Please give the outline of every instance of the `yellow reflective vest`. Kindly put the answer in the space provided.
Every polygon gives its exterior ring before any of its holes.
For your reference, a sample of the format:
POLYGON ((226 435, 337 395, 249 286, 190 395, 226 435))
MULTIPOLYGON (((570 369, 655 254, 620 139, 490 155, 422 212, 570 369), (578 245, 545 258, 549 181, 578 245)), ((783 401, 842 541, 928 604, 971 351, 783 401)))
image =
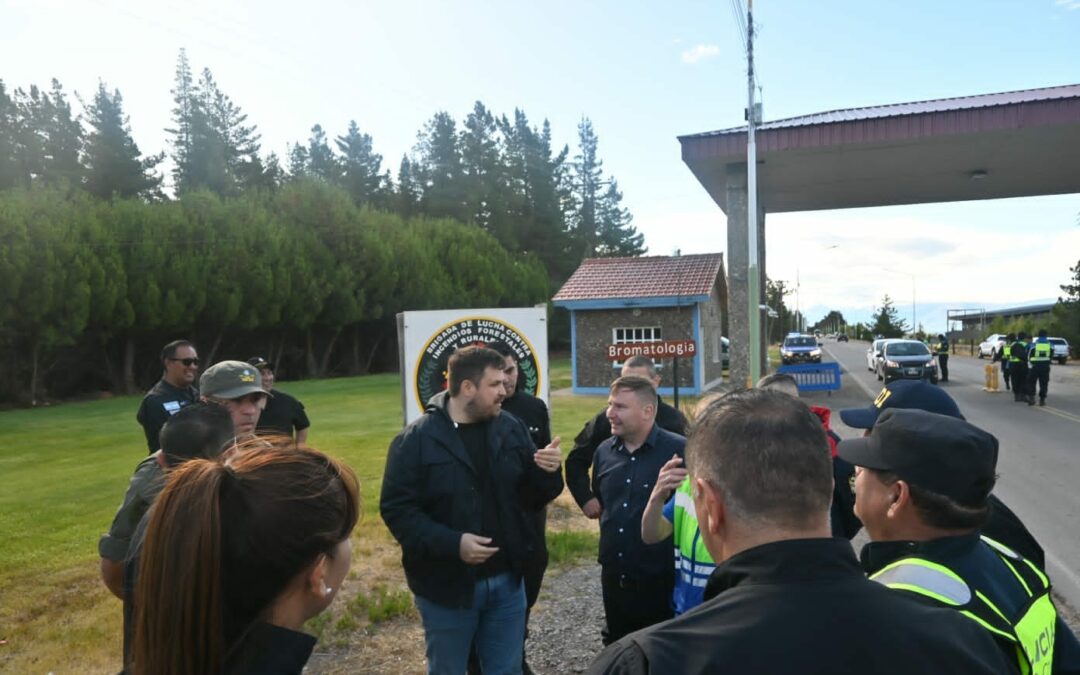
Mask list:
POLYGON ((1030 597, 1019 616, 1009 616, 981 591, 974 589, 957 574, 946 566, 917 556, 897 560, 871 575, 870 579, 893 589, 910 592, 931 599, 944 606, 954 608, 997 637, 1015 645, 1021 674, 1050 674, 1052 670, 1057 614, 1050 597, 1050 583, 1048 577, 1035 565, 999 542, 983 536, 982 540, 994 550, 1030 597))

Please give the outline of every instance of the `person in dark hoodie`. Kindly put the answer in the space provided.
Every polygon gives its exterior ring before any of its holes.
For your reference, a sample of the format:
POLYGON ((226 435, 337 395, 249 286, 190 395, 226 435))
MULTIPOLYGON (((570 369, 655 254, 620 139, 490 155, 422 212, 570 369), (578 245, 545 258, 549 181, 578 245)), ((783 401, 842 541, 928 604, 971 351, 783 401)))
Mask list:
POLYGON ((686 454, 693 487, 692 498, 704 543, 719 565, 708 580, 704 603, 683 615, 626 636, 603 651, 587 672, 595 674, 633 675, 649 673, 691 675, 726 672, 828 674, 898 674, 1009 673, 1011 666, 985 631, 955 611, 926 606, 866 579, 848 541, 830 536, 829 508, 832 492, 832 470, 825 433, 819 419, 800 402, 780 392, 752 388, 718 398, 691 428, 686 454))
POLYGON ((401 548, 406 580, 416 599, 424 630, 429 673, 465 673, 470 646, 474 643, 484 673, 520 672, 525 622, 526 599, 521 574, 536 539, 529 515, 557 496, 563 488, 559 439, 537 451, 523 422, 511 415, 501 415, 501 404, 506 395, 503 356, 490 348, 473 346, 457 350, 448 361, 448 390, 428 403, 423 415, 405 428, 390 444, 379 503, 382 517, 401 548))

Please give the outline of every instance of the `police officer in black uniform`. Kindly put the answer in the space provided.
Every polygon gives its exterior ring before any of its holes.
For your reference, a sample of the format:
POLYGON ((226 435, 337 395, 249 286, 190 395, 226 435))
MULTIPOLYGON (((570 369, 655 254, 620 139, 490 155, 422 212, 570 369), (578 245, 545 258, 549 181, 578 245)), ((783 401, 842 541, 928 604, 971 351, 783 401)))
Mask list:
POLYGON ((296 444, 305 444, 310 424, 304 406, 298 399, 277 389, 273 389, 274 377, 273 368, 264 357, 253 357, 247 361, 261 372, 263 390, 272 395, 267 399, 265 407, 260 414, 256 430, 256 434, 280 434, 291 436, 295 435, 296 444))
POLYGON ((864 524, 871 540, 861 552, 861 561, 870 579, 927 603, 959 611, 998 642, 1005 657, 1015 659, 1021 673, 1080 672, 1080 643, 1058 614, 1050 594, 1050 582, 1044 571, 1008 546, 979 532, 991 513, 990 494, 996 479, 998 439, 964 420, 918 410, 893 410, 882 412, 869 436, 840 442, 839 455, 857 466, 855 511, 864 524))
POLYGON ((199 401, 199 393, 194 383, 198 374, 199 361, 196 349, 189 340, 176 340, 165 345, 160 355, 164 370, 161 380, 150 389, 144 397, 137 413, 137 420, 144 430, 149 453, 155 453, 159 448, 159 433, 165 422, 183 407, 199 401))
MULTIPOLYGON (((524 423, 537 449, 546 447, 552 442, 549 410, 543 400, 536 397, 521 387, 517 354, 505 344, 496 344, 491 347, 503 356, 506 364, 505 377, 507 396, 502 403, 502 410, 516 417, 524 423)), ((526 613, 526 638, 528 633, 528 621, 531 609, 537 601, 549 558, 546 542, 546 520, 547 512, 546 508, 527 513, 536 533, 533 552, 525 562, 522 572, 527 604, 526 613)), ((522 672, 527 675, 533 672, 528 665, 523 652, 522 672)), ((479 672, 474 663, 470 660, 470 672, 479 672)))
POLYGON ((1052 347, 1049 342, 1046 329, 1040 329, 1037 339, 1030 345, 1029 352, 1028 405, 1034 405, 1036 382, 1039 388, 1039 406, 1045 406, 1049 381, 1050 367, 1052 356, 1052 347))
POLYGON ((1010 361, 1009 356, 1011 345, 1015 340, 1015 335, 1009 333, 1001 345, 993 354, 992 361, 1001 363, 1001 371, 1006 389, 1011 390, 1010 361))
POLYGON ((947 382, 949 373, 948 367, 949 355, 949 342, 947 338, 944 334, 939 334, 936 354, 938 358, 938 362, 940 374, 939 382, 947 382))
POLYGON ((1027 402, 1032 395, 1028 387, 1028 349, 1027 334, 1022 331, 1017 334, 1017 339, 1009 345, 1009 357, 1010 377, 1012 381, 1014 397, 1014 402, 1027 402))

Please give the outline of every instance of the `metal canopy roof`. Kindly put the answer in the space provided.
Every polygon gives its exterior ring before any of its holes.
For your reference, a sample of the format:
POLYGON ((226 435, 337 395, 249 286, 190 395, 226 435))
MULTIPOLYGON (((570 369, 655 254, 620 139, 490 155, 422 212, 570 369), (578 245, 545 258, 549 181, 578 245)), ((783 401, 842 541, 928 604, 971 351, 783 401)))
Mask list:
MULTIPOLYGON (((757 132, 759 199, 766 212, 783 212, 1029 196, 1080 192, 1080 84, 1049 88, 833 111, 763 123, 757 132)), ((684 161, 720 207, 726 212, 726 177, 729 165, 746 162, 746 127, 679 137, 684 161)))

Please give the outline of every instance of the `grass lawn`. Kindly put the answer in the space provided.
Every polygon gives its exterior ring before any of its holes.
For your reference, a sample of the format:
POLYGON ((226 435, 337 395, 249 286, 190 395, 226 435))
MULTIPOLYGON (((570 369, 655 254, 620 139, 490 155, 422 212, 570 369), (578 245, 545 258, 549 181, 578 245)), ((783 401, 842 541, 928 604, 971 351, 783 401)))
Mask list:
MULTIPOLYGON (((145 440, 135 418, 139 397, 121 397, 37 409, 0 412, 0 472, 4 476, 0 500, 0 636, 0 672, 115 672, 119 669, 121 606, 99 580, 97 540, 108 528, 136 464, 145 457, 145 440)), ((412 611, 403 594, 398 550, 378 515, 378 497, 387 447, 402 425, 400 383, 396 374, 355 378, 281 383, 281 388, 303 400, 313 424, 308 443, 349 463, 360 477, 364 515, 356 532, 353 568, 342 597, 330 612, 311 627, 327 642, 339 644, 368 622, 412 611)), ((595 554, 595 524, 582 518, 565 493, 558 502, 567 516, 553 523, 557 561, 595 554)), ((562 437, 565 454, 583 423, 604 405, 603 397, 552 396, 553 433, 562 437)), ((550 365, 553 389, 569 386, 569 361, 561 358, 550 365)))

